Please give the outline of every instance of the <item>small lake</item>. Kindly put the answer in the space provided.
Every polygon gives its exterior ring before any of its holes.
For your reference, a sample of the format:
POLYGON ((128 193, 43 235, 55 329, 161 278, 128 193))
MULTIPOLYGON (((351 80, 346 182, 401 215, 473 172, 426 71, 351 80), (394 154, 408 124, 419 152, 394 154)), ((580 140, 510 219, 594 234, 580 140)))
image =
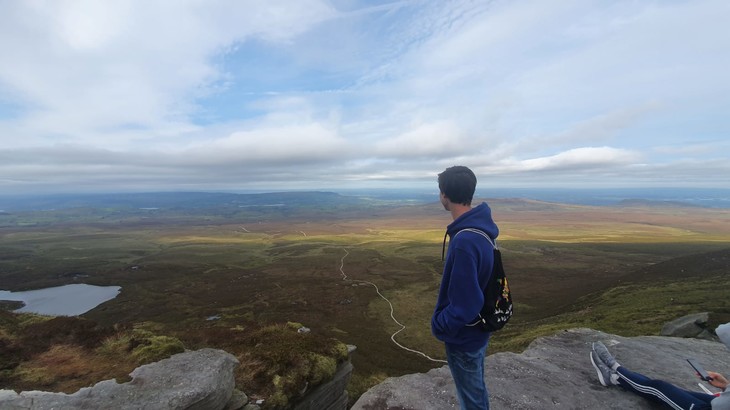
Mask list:
POLYGON ((25 312, 57 316, 74 316, 84 314, 102 303, 115 298, 122 288, 118 286, 98 286, 83 284, 72 284, 58 287, 19 292, 13 292, 0 290, 0 300, 20 301, 24 302, 25 306, 13 312, 25 312))

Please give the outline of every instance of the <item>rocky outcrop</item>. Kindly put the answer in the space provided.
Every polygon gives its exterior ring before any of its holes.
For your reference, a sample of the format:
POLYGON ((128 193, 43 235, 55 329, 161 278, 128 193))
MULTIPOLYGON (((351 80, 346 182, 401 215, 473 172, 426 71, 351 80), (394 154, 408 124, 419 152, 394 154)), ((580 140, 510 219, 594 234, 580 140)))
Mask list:
MULTIPOLYGON (((600 385, 589 359, 590 346, 593 341, 599 340, 604 342, 622 365, 651 377, 659 378, 691 390, 700 391, 697 378, 685 359, 691 357, 698 359, 708 369, 730 375, 730 353, 723 344, 712 341, 658 336, 623 337, 588 329, 572 329, 534 340, 522 354, 499 353, 488 356, 486 360, 486 378, 492 409, 643 409, 662 408, 617 387, 607 388, 600 385)), ((435 410, 459 408, 448 366, 444 366, 425 373, 390 378, 363 394, 351 409, 355 410, 435 410)))
MULTIPOLYGON (((224 409, 234 396, 234 371, 238 363, 235 357, 221 350, 203 349, 178 354, 164 360, 137 368, 130 374, 132 381, 120 384, 113 380, 102 381, 92 387, 84 388, 73 394, 32 391, 17 393, 11 390, 0 390, 0 408, 17 410, 34 409, 78 409, 82 408, 95 409, 99 408, 130 409, 180 409, 213 410, 224 409)), ((241 400, 238 394, 235 399, 241 400)))
POLYGON ((677 337, 694 338, 718 341, 718 339, 708 328, 708 323, 710 314, 707 312, 688 315, 669 322, 664 325, 660 331, 660 335, 665 336, 677 337))
MULTIPOLYGON (((250 401, 244 392, 235 390, 234 370, 239 364, 235 357, 225 351, 212 349, 203 349, 178 354, 157 362, 139 367, 130 374, 131 382, 120 384, 113 380, 106 380, 72 394, 32 391, 17 393, 12 390, 0 390, 0 409, 24 410, 106 409, 157 409, 225 410, 259 410, 259 404, 250 401)), ((294 406, 292 410, 346 410, 348 402, 347 385, 353 370, 352 363, 348 360, 339 364, 331 380, 312 389, 294 406)), ((348 346, 348 352, 352 353, 354 346, 348 346)))

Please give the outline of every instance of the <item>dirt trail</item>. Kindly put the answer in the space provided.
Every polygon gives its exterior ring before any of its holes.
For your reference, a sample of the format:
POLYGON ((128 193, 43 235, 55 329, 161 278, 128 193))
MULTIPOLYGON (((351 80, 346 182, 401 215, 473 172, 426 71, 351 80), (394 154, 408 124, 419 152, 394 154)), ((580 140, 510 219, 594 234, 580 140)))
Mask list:
POLYGON ((402 349, 419 355, 431 361, 441 363, 447 363, 445 360, 435 359, 420 351, 409 348, 396 341, 395 336, 407 328, 406 326, 399 322, 394 315, 394 308, 392 304, 380 291, 377 285, 372 282, 361 280, 349 279, 344 271, 344 260, 350 253, 344 248, 345 254, 341 259, 340 271, 344 281, 360 283, 366 284, 372 286, 380 297, 387 302, 390 308, 390 316, 395 323, 401 327, 401 328, 392 334, 390 338, 393 342, 395 344, 402 349))

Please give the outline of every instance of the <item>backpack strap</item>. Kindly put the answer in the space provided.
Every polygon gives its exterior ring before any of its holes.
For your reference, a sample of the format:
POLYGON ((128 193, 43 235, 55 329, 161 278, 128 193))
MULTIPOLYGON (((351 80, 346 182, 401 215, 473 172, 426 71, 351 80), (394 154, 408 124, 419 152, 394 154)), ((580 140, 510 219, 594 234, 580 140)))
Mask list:
POLYGON ((493 242, 491 238, 483 231, 475 228, 466 228, 457 232, 454 236, 455 237, 460 233, 464 231, 467 231, 479 234, 480 235, 487 239, 494 249, 499 249, 495 242, 493 242))
MULTIPOLYGON (((487 239, 487 241, 491 244, 495 251, 498 251, 499 249, 496 244, 484 231, 474 228, 466 228, 457 232, 454 236, 455 238, 460 232, 467 231, 479 234, 480 235, 487 239)), ((465 325, 471 327, 479 325, 481 323, 485 322, 480 312, 478 315, 478 319, 474 322, 465 325)))
MULTIPOLYGON (((461 231, 468 231, 479 234, 487 239, 490 244, 492 245, 495 250, 499 249, 489 236, 483 231, 475 228, 465 228, 458 231, 454 234, 454 239, 461 231)), ((444 261, 446 246, 446 242, 448 235, 447 231, 444 236, 442 248, 442 252, 441 261, 444 261)))

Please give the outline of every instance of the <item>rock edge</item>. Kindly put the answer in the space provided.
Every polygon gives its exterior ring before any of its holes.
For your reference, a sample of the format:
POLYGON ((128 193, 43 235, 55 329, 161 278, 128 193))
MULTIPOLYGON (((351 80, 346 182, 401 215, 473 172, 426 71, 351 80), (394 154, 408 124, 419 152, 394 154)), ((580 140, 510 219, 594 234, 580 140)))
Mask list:
MULTIPOLYGON (((590 329, 581 328, 562 331, 551 336, 539 338, 532 342, 523 353, 497 353, 485 359, 486 380, 490 396, 490 408, 497 410, 518 409, 657 409, 661 407, 618 387, 607 388, 600 385, 589 359, 591 343, 598 340, 604 342, 622 365, 651 377, 662 379, 689 390, 700 391, 697 378, 685 359, 691 357, 698 359, 707 369, 730 375, 730 353, 723 344, 714 341, 657 336, 623 337, 590 329)), ((438 410, 459 408, 448 366, 444 366, 425 373, 413 374, 388 379, 364 393, 351 409, 355 410, 438 410)))

